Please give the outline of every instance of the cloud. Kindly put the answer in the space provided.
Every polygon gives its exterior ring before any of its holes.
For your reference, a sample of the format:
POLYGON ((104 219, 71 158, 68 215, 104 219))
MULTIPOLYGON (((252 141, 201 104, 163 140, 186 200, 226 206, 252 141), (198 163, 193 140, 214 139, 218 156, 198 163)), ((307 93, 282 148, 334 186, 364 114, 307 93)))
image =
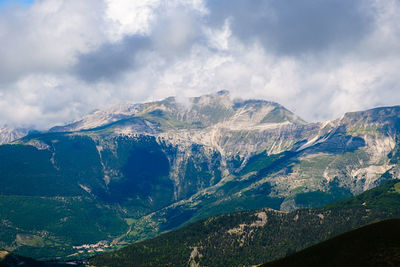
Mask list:
POLYGON ((238 0, 222 0, 216 1, 208 0, 207 5, 210 9, 209 21, 211 25, 222 25, 227 18, 231 18, 231 24, 232 32, 240 39, 246 42, 260 41, 266 50, 285 55, 314 54, 332 48, 340 48, 345 49, 358 43, 364 36, 370 32, 374 22, 374 11, 370 1, 322 0, 311 1, 307 0, 288 1, 274 0, 255 0, 250 2, 238 0))
POLYGON ((398 0, 317 0, 313 1, 259 0, 248 1, 238 0, 149 0, 139 1, 117 0, 37 0, 29 6, 4 6, 0 10, 0 123, 17 126, 28 125, 43 129, 78 118, 91 110, 104 108, 122 102, 136 102, 149 101, 175 95, 182 97, 195 96, 224 89, 230 90, 234 97, 261 98, 278 102, 310 121, 332 119, 344 112, 400 103, 398 72, 400 65, 400 4, 398 0))
POLYGON ((83 1, 46 0, 36 2, 28 8, 13 8, 0 10, 0 36, 1 40, 0 53, 0 83, 15 80, 25 75, 33 74, 31 72, 62 72, 67 70, 75 62, 77 53, 84 53, 103 42, 104 38, 103 34, 101 30, 103 24, 99 23, 104 6, 98 1, 93 0, 83 1))
POLYGON ((138 67, 137 60, 138 54, 143 50, 148 49, 151 44, 149 38, 146 37, 133 35, 125 38, 116 43, 106 43, 94 51, 78 56, 77 64, 74 67, 74 71, 77 76, 83 80, 90 82, 102 80, 102 79, 113 80, 118 79, 121 74, 128 70, 131 70, 138 67))
MULTIPOLYGON (((120 79, 124 73, 143 67, 146 63, 142 61, 145 53, 153 53, 158 55, 160 61, 166 60, 170 63, 180 57, 188 54, 193 45, 197 42, 202 42, 201 27, 194 18, 199 16, 186 6, 176 3, 171 6, 166 4, 161 11, 157 1, 151 1, 146 5, 145 3, 125 4, 129 7, 139 9, 132 13, 137 15, 142 27, 138 29, 137 25, 132 25, 125 12, 122 12, 122 16, 118 21, 123 22, 122 26, 117 27, 119 31, 125 31, 125 35, 121 37, 112 38, 96 49, 87 53, 83 53, 78 56, 76 64, 73 68, 76 75, 88 82, 96 82, 100 80, 111 80, 120 79), (151 30, 148 30, 150 17, 153 25, 151 30), (156 9, 151 11, 150 6, 156 9), (147 21, 145 18, 147 14, 147 21)), ((116 1, 121 5, 127 3, 126 1, 116 1)), ((115 12, 115 4, 113 4, 111 9, 115 12)))

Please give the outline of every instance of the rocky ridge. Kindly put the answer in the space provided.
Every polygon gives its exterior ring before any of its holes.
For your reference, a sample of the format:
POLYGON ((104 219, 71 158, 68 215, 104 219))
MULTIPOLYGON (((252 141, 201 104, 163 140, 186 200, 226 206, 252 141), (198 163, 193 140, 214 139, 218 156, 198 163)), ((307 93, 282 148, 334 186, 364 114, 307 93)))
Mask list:
POLYGON ((20 128, 16 128, 0 127, 0 145, 2 144, 9 143, 13 141, 21 138, 25 136, 29 133, 29 130, 28 129, 20 128))

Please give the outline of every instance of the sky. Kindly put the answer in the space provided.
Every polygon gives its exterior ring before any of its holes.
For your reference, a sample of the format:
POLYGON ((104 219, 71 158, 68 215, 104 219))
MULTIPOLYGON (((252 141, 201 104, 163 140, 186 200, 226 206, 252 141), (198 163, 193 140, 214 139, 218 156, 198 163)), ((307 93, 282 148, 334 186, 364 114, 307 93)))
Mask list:
POLYGON ((31 5, 34 1, 35 0, 0 0, 0 7, 3 7, 7 5, 23 5, 27 6, 31 5))
POLYGON ((171 96, 189 97, 212 93, 221 90, 229 90, 233 98, 256 98, 278 102, 307 121, 322 121, 336 118, 346 112, 400 104, 400 0, 134 0, 0 0, 0 126, 19 127, 32 127, 40 130, 72 121, 96 109, 104 109, 121 103, 153 101, 171 96))

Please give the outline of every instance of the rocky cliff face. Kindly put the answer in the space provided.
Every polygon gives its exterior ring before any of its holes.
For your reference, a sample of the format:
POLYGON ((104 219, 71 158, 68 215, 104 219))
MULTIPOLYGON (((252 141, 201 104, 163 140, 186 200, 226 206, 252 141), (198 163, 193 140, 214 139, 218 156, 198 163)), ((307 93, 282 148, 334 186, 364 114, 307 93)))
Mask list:
POLYGON ((14 128, 0 127, 0 145, 3 144, 9 143, 13 141, 23 137, 27 135, 29 131, 28 129, 18 128, 16 129, 14 128))
MULTIPOLYGON (((283 210, 318 206, 359 193, 392 178, 398 177, 400 114, 400 107, 382 108, 347 114, 336 120, 319 123, 307 123, 277 103, 259 100, 232 100, 226 90, 215 94, 193 98, 183 102, 171 97, 157 102, 121 106, 105 111, 98 111, 69 125, 53 128, 47 133, 30 135, 6 146, 0 146, 0 193, 8 202, 8 196, 29 196, 29 201, 43 201, 45 196, 53 209, 48 209, 51 226, 44 224, 35 229, 26 230, 28 235, 37 237, 54 249, 59 239, 71 245, 103 240, 107 246, 148 238, 186 223, 216 214, 240 210, 268 207, 283 210), (78 210, 71 217, 59 218, 60 222, 53 222, 53 217, 57 218, 60 205, 68 205, 88 207, 94 203, 104 216, 97 224, 88 224, 90 235, 85 240, 63 236, 61 230, 69 226, 70 218, 81 216, 78 210), (69 205, 59 201, 62 197, 69 205), (106 216, 114 223, 106 222, 106 216), (46 236, 40 231, 48 231, 46 236)), ((17 236, 16 228, 23 229, 23 218, 7 217, 7 206, 2 219, 9 234, 2 244, 8 248, 24 251, 36 244, 17 236)), ((72 255, 83 248, 79 246, 76 250, 68 251, 72 255)), ((90 250, 85 248, 79 255, 90 250)), ((67 253, 58 251, 63 256, 67 253)))

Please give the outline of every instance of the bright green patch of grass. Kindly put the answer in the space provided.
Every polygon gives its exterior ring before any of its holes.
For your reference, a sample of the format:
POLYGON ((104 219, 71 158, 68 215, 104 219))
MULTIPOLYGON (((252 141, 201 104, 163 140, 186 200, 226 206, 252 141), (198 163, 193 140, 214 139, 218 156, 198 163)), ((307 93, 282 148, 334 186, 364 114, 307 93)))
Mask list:
POLYGON ((400 195, 400 181, 398 184, 397 182, 394 186, 395 192, 399 193, 400 195))

